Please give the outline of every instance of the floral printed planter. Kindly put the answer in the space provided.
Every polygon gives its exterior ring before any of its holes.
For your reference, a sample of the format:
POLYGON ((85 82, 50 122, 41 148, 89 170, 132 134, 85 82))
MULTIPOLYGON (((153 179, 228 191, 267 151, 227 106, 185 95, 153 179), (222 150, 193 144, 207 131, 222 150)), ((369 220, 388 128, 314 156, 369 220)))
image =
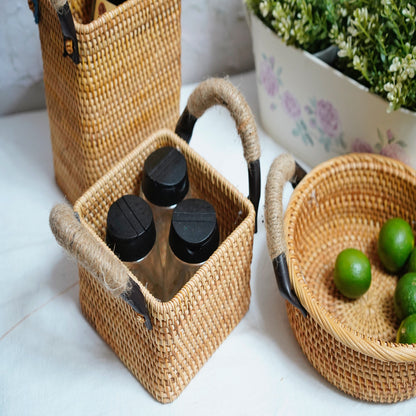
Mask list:
POLYGON ((381 98, 369 92, 366 88, 335 70, 319 59, 306 52, 286 45, 252 13, 247 12, 252 34, 261 122, 264 130, 282 146, 311 167, 336 155, 351 152, 365 152, 378 153, 398 159, 416 168, 416 114, 403 109, 387 114, 388 103, 381 98))

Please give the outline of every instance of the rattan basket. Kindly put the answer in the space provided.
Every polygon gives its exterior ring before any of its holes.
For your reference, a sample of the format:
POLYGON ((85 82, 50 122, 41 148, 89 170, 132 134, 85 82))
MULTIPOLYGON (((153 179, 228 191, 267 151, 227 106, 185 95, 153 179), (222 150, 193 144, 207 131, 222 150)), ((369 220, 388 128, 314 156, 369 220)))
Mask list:
POLYGON ((127 0, 115 9, 90 22, 92 0, 69 0, 70 9, 61 28, 57 13, 50 0, 35 0, 39 10, 39 31, 42 53, 46 102, 48 111, 56 182, 72 203, 91 185, 97 181, 112 166, 151 134, 162 128, 173 128, 178 118, 181 80, 180 56, 181 52, 180 0, 127 0), (74 54, 64 57, 64 40, 70 37, 72 27, 74 42, 74 54))
POLYGON ((81 308, 87 319, 142 384, 158 401, 166 403, 174 400, 247 312, 250 301, 250 269, 253 241, 260 188, 259 144, 254 119, 243 97, 227 80, 211 79, 199 85, 190 97, 176 130, 189 139, 195 121, 213 104, 225 105, 234 117, 243 145, 245 158, 248 164, 251 202, 202 158, 180 137, 169 130, 159 131, 145 141, 115 166, 74 204, 75 217, 71 208, 65 205, 58 205, 51 211, 50 224, 58 242, 79 261, 79 268, 81 308), (106 217, 110 205, 118 198, 127 193, 139 194, 144 161, 152 151, 167 145, 180 149, 187 161, 192 194, 210 202, 216 210, 220 233, 220 245, 214 253, 172 300, 161 303, 139 282, 105 244, 106 217), (122 298, 129 289, 131 308, 122 298))
POLYGON ((399 323, 394 313, 393 294, 398 277, 386 272, 378 259, 376 246, 379 230, 387 219, 398 216, 408 221, 415 231, 416 199, 416 171, 402 163, 386 157, 370 154, 353 154, 334 158, 318 166, 302 179, 291 156, 286 154, 278 157, 271 166, 266 184, 266 221, 268 245, 280 291, 286 300, 288 318, 297 340, 309 361, 327 380, 339 389, 359 399, 375 402, 396 402, 416 396, 416 345, 398 344, 394 342, 399 323), (372 281, 369 291, 360 298, 352 302, 338 293, 333 282, 333 272, 336 256, 348 246, 362 250, 369 257, 372 267, 372 281), (283 220, 282 211, 282 192, 284 183, 291 179, 297 185, 292 195, 283 220))

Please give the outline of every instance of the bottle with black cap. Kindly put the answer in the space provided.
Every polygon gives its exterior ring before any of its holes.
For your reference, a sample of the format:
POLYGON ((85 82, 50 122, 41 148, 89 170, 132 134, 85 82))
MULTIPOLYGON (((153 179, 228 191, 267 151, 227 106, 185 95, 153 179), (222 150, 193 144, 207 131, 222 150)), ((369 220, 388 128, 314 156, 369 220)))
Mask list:
POLYGON ((173 212, 169 236, 169 247, 166 258, 165 275, 165 286, 164 301, 169 300, 180 290, 199 268, 212 254, 217 249, 219 242, 219 232, 215 209, 210 203, 204 200, 191 198, 184 200, 177 205, 173 212))
POLYGON ((159 259, 159 255, 156 250, 155 242, 156 238, 156 231, 151 208, 141 197, 134 195, 126 195, 116 200, 111 206, 107 216, 106 243, 148 289, 156 298, 160 299, 163 288, 161 284, 162 272, 159 259))
POLYGON ((180 151, 173 147, 169 146, 165 146, 158 149, 150 154, 145 161, 144 166, 143 178, 141 188, 141 196, 148 202, 152 209, 156 228, 157 238, 156 244, 161 257, 162 268, 164 267, 171 220, 173 211, 179 202, 188 197, 189 185, 187 165, 185 157, 180 151))

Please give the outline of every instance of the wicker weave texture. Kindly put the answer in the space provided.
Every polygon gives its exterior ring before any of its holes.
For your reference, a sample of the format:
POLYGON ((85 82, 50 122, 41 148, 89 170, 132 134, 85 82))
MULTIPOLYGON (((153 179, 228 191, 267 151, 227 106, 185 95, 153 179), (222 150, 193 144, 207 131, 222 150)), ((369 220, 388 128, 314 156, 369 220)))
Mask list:
POLYGON ((254 207, 246 198, 182 140, 168 130, 164 130, 155 134, 140 145, 105 175, 76 202, 74 209, 79 214, 81 221, 104 247, 105 227, 108 208, 115 199, 127 193, 138 194, 144 161, 151 152, 162 146, 169 145, 179 148, 187 160, 191 187, 194 195, 208 200, 216 209, 220 231, 221 245, 210 258, 172 300, 164 303, 157 301, 149 291, 140 283, 149 311, 153 327, 151 331, 146 329, 141 318, 122 300, 114 297, 100 285, 96 278, 80 266, 80 299, 82 311, 88 320, 134 375, 157 400, 164 403, 174 400, 247 312, 250 300, 250 273, 255 215, 254 207))
POLYGON ((69 57, 63 57, 63 38, 56 12, 48 0, 40 0, 40 15, 39 30, 44 68, 45 92, 49 117, 56 181, 72 203, 113 165, 152 133, 162 128, 173 128, 178 117, 181 79, 180 64, 180 0, 129 0, 110 12, 89 23, 91 3, 86 0, 70 0, 77 36, 81 62, 76 66, 69 57))
POLYGON ((402 217, 410 223, 415 231, 416 195, 416 174, 414 170, 395 160, 377 155, 353 154, 333 159, 320 165, 308 174, 295 189, 285 215, 284 231, 291 282, 299 299, 310 315, 305 319, 292 305, 288 306, 289 320, 298 341, 307 357, 318 371, 339 389, 359 399, 377 402, 394 402, 407 399, 416 395, 416 345, 396 344, 394 340, 399 323, 394 313, 393 294, 398 277, 386 272, 378 259, 376 245, 379 231, 383 223, 391 217, 402 217), (347 300, 337 291, 333 282, 333 269, 336 257, 340 251, 349 247, 359 248, 368 256, 372 265, 372 282, 369 291, 357 300, 347 300))
POLYGON ((340 342, 331 334, 326 331, 311 317, 304 318, 297 308, 287 303, 287 311, 289 322, 297 340, 304 354, 319 373, 338 389, 358 399, 368 401, 380 403, 391 403, 405 400, 415 396, 416 384, 416 362, 387 362, 376 359, 353 349, 340 342))

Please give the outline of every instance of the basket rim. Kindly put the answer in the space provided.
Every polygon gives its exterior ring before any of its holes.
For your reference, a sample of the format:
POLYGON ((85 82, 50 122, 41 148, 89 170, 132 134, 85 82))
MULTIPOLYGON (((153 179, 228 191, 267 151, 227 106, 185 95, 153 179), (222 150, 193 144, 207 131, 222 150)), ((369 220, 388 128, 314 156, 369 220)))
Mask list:
POLYGON ((138 5, 142 0, 126 0, 115 8, 94 19, 87 23, 83 23, 79 21, 75 18, 73 19, 75 28, 77 33, 85 35, 93 33, 97 30, 101 30, 104 25, 109 25, 114 26, 115 19, 121 20, 126 10, 132 9, 138 5))
POLYGON ((330 168, 341 170, 354 169, 370 165, 374 168, 393 174, 398 174, 410 182, 416 187, 416 171, 402 162, 388 157, 376 154, 352 153, 345 155, 337 156, 318 165, 308 173, 294 190, 287 208, 284 219, 284 233, 287 244, 287 258, 291 283, 302 304, 306 309, 311 317, 322 327, 339 341, 358 352, 382 361, 405 362, 416 361, 416 344, 401 344, 394 342, 381 340, 358 332, 339 320, 326 309, 321 304, 312 294, 308 286, 303 279, 298 258, 293 247, 293 242, 291 238, 296 221, 298 207, 312 185, 322 179, 321 172, 330 168))
POLYGON ((240 239, 240 237, 247 229, 251 229, 253 236, 256 215, 254 207, 250 200, 219 172, 213 167, 186 142, 169 129, 161 129, 151 135, 117 163, 105 174, 85 191, 77 200, 74 204, 73 209, 79 216, 82 223, 93 236, 97 243, 119 262, 124 266, 131 279, 139 286, 150 310, 157 314, 163 314, 182 309, 186 304, 186 298, 191 287, 200 282, 206 270, 212 269, 216 258, 223 255, 229 245, 235 241, 240 239), (114 177, 115 173, 120 171, 126 166, 134 162, 138 156, 147 148, 148 144, 164 138, 181 149, 186 149, 192 158, 203 161, 205 167, 208 174, 215 176, 218 182, 228 188, 238 201, 245 208, 247 213, 239 224, 221 243, 215 251, 210 257, 172 299, 166 302, 162 302, 156 299, 153 295, 123 263, 96 233, 83 217, 82 212, 86 203, 98 190, 103 188, 110 179, 114 177))

